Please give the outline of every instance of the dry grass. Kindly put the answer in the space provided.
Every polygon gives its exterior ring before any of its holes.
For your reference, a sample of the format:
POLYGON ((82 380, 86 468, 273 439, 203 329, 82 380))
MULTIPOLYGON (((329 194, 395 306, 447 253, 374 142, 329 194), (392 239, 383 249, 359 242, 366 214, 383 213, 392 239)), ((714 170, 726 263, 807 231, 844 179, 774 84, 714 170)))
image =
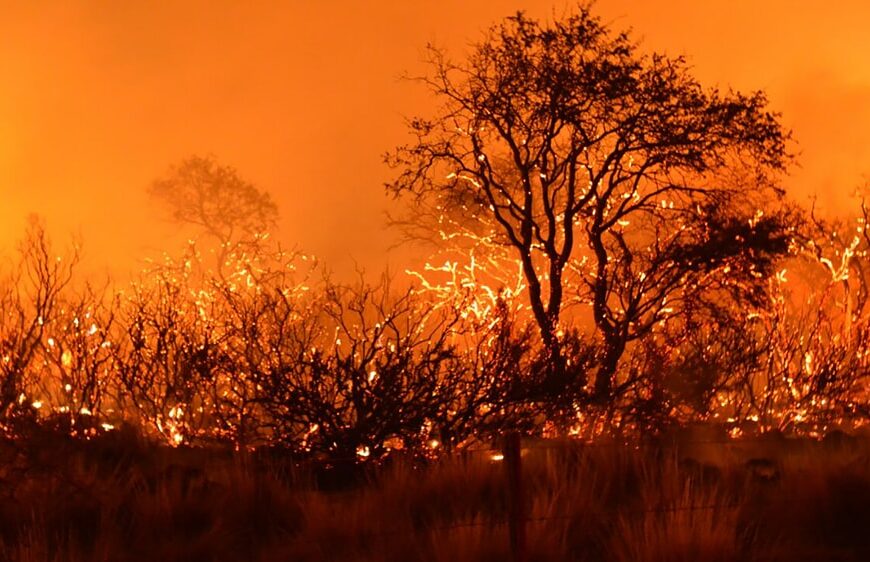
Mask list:
MULTIPOLYGON (((130 561, 309 560, 460 562, 510 559, 503 466, 482 454, 450 459, 428 466, 398 461, 338 490, 321 491, 315 477, 284 460, 200 450, 169 450, 132 440, 100 443, 44 442, 4 446, 0 486, 0 560, 28 562, 130 561)), ((865 441, 838 448, 808 442, 792 449, 731 446, 724 463, 714 465, 691 458, 675 449, 569 445, 529 450, 523 461, 527 499, 529 560, 534 561, 718 561, 865 560, 870 554, 870 459, 865 441)))

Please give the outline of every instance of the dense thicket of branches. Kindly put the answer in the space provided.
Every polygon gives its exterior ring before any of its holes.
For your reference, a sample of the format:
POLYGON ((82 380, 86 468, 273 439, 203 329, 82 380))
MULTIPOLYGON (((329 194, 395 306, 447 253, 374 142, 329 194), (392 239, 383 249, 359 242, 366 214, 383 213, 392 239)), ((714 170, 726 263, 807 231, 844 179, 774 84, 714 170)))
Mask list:
MULTIPOLYGON (((57 258, 42 229, 35 225, 22 245, 19 259, 2 283, 2 432, 14 436, 38 422, 85 439, 126 422, 173 445, 223 443, 239 447, 279 445, 301 456, 377 458, 399 449, 421 454, 464 447, 514 428, 536 435, 656 432, 672 424, 703 420, 721 423, 737 431, 779 428, 809 434, 866 420, 870 327, 861 296, 867 279, 860 267, 870 246, 863 236, 841 248, 831 229, 819 222, 787 275, 783 270, 765 279, 770 285, 759 313, 740 309, 706 310, 697 322, 690 314, 634 347, 623 364, 623 380, 632 381, 621 399, 610 404, 603 419, 575 399, 576 393, 546 391, 549 355, 533 331, 500 297, 485 314, 473 314, 475 294, 465 291, 434 299, 430 290, 392 290, 386 278, 377 283, 335 284, 304 254, 288 254, 262 240, 226 257, 231 267, 216 273, 192 243, 179 257, 164 259, 123 290, 99 290, 73 279, 74 257, 57 258), (847 269, 830 276, 834 258, 847 269)), ((597 355, 577 334, 561 336, 559 353, 580 373, 596 368, 597 355)))
POLYGON ((413 290, 393 291, 386 278, 377 283, 337 284, 326 278, 308 256, 287 253, 259 238, 226 254, 219 272, 192 242, 182 254, 151 265, 131 286, 111 292, 71 283, 72 268, 55 256, 42 230, 37 228, 25 239, 14 276, 4 280, 2 332, 4 408, 0 422, 5 433, 13 435, 37 419, 84 438, 121 423, 131 423, 173 445, 222 442, 242 446, 277 445, 301 455, 322 454, 337 458, 380 457, 390 450, 450 449, 467 444, 472 437, 490 435, 518 418, 520 412, 510 402, 511 388, 519 379, 525 348, 511 335, 510 318, 495 318, 474 326, 463 319, 461 303, 441 307, 420 298, 413 290))

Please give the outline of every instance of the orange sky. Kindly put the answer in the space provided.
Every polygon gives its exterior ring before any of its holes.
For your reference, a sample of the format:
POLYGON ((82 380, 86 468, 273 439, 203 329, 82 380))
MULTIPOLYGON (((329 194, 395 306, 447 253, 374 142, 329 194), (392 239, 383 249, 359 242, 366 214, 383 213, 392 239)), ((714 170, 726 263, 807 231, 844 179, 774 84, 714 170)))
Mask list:
MULTIPOLYGON (((300 0, 283 2, 177 1, 28 2, 0 1, 0 247, 8 249, 23 230, 28 212, 43 214, 56 238, 80 231, 92 267, 109 264, 128 269, 140 258, 172 243, 173 232, 147 200, 144 188, 171 164, 192 153, 211 153, 275 196, 281 211, 281 239, 318 255, 339 272, 351 270, 354 259, 371 270, 402 267, 405 254, 385 252, 396 236, 384 228, 383 211, 387 203, 382 184, 389 175, 380 155, 404 139, 403 115, 425 113, 431 101, 417 86, 396 79, 404 71, 420 71, 421 46, 432 40, 459 53, 490 23, 520 8, 543 18, 553 13, 553 0, 524 2, 501 0, 378 1, 300 0)), ((708 85, 765 90, 799 141, 801 168, 795 170, 788 183, 799 201, 816 192, 829 208, 846 209, 848 195, 870 169, 870 34, 870 3, 859 1, 599 0, 595 10, 619 28, 631 26, 646 48, 689 55, 698 77, 708 85)))

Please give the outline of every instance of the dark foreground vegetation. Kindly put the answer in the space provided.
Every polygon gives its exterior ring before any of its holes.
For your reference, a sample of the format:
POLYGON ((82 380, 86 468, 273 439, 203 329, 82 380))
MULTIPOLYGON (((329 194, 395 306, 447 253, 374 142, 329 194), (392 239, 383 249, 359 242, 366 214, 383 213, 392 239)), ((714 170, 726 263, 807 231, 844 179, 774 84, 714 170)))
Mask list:
MULTIPOLYGON (((491 451, 481 450, 428 463, 397 458, 385 466, 353 469, 292 462, 287 456, 273 453, 242 454, 225 451, 157 446, 120 432, 84 443, 45 434, 24 444, 3 442, 0 478, 0 559, 18 562, 259 560, 266 561, 500 561, 512 559, 507 525, 508 505, 504 466, 491 451)), ((865 561, 870 554, 870 442, 835 433, 824 441, 786 439, 780 436, 726 442, 695 434, 632 446, 621 444, 586 445, 552 441, 525 442, 522 460, 526 502, 525 517, 530 561, 865 561)))

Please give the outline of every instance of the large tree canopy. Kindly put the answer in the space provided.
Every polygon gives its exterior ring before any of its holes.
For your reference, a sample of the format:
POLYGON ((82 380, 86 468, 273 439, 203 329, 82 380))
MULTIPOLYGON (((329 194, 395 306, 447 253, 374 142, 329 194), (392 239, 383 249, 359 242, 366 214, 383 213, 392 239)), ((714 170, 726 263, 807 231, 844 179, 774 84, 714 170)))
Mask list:
POLYGON ((525 276, 528 302, 545 346, 551 350, 553 377, 565 370, 559 350, 566 305, 586 303, 602 349, 594 386, 596 397, 607 399, 614 393, 614 375, 627 345, 713 294, 756 295, 778 256, 788 250, 791 214, 778 210, 778 179, 789 163, 788 137, 762 93, 722 92, 700 86, 683 59, 642 53, 628 34, 613 32, 582 5, 576 13, 550 23, 537 22, 520 13, 493 27, 462 62, 454 62, 441 50, 430 46, 430 74, 422 79, 442 104, 434 116, 409 122, 415 141, 388 155, 388 162, 400 171, 387 189, 413 202, 415 216, 459 215, 497 241, 512 248, 525 276))

